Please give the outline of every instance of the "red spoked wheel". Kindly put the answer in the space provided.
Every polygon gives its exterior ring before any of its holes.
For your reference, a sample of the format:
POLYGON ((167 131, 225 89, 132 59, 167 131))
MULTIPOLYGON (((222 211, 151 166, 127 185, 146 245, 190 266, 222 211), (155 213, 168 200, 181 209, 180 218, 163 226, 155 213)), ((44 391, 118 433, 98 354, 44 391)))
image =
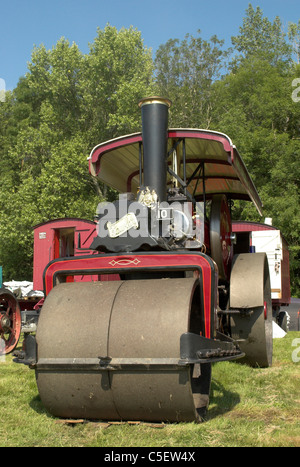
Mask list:
POLYGON ((20 335, 21 331, 21 313, 19 304, 17 300, 13 294, 9 290, 1 288, 0 291, 0 355, 8 354, 14 350, 19 340, 20 335))

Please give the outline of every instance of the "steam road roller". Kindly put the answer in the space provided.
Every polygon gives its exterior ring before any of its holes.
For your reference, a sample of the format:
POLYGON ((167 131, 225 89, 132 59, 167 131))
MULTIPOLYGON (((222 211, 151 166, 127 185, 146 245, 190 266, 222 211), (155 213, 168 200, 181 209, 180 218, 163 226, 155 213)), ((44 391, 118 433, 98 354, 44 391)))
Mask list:
POLYGON ((45 301, 42 307, 35 337, 27 336, 26 349, 17 359, 35 370, 38 389, 43 404, 50 413, 57 417, 113 420, 178 421, 202 421, 209 402, 212 362, 238 359, 253 366, 268 367, 272 359, 272 328, 270 282, 266 254, 243 252, 233 256, 234 237, 231 221, 231 205, 236 198, 252 201, 261 214, 262 203, 240 155, 228 136, 218 132, 194 129, 168 129, 168 114, 171 103, 167 98, 149 97, 139 102, 142 120, 142 131, 105 142, 95 146, 89 157, 89 172, 120 193, 116 202, 99 203, 96 210, 96 233, 89 247, 92 253, 56 259, 48 263, 43 273, 45 301))

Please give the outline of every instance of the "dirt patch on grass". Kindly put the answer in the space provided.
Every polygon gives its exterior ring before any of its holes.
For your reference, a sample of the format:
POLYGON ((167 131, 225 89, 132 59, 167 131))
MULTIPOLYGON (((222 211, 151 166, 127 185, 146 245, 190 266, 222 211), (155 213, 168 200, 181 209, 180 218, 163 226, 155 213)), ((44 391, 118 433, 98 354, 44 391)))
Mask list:
POLYGON ((289 423, 296 423, 300 418, 300 409, 296 409, 292 416, 290 413, 286 412, 279 408, 268 408, 264 409, 258 408, 254 409, 248 408, 250 409, 244 408, 246 409, 235 409, 227 413, 226 416, 231 419, 248 419, 254 421, 263 421, 266 425, 277 422, 282 423, 282 422, 289 423))

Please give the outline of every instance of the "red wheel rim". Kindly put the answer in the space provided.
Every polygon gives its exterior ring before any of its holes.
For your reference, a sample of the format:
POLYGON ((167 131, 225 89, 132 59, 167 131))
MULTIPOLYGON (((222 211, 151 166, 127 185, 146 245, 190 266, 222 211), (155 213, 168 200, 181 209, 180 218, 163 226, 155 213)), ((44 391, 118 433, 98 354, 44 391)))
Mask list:
POLYGON ((268 302, 264 301, 264 319, 266 320, 268 316, 268 308, 267 303, 268 302))
POLYGON ((0 291, 0 355, 7 354, 13 351, 17 344, 20 336, 21 330, 21 313, 19 305, 15 297, 8 291, 0 291))

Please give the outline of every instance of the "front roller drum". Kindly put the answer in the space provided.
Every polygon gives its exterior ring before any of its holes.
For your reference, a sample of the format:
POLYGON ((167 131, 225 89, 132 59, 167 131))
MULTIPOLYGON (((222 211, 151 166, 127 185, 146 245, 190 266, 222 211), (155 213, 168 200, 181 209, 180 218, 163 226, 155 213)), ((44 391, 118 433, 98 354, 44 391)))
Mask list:
POLYGON ((208 404, 211 376, 211 363, 180 365, 180 336, 188 331, 200 333, 201 323, 200 288, 198 279, 165 279, 63 284, 57 286, 49 293, 41 312, 37 333, 38 358, 36 368, 36 377, 41 400, 48 411, 58 417, 114 420, 177 421, 200 421, 204 415, 208 404))

